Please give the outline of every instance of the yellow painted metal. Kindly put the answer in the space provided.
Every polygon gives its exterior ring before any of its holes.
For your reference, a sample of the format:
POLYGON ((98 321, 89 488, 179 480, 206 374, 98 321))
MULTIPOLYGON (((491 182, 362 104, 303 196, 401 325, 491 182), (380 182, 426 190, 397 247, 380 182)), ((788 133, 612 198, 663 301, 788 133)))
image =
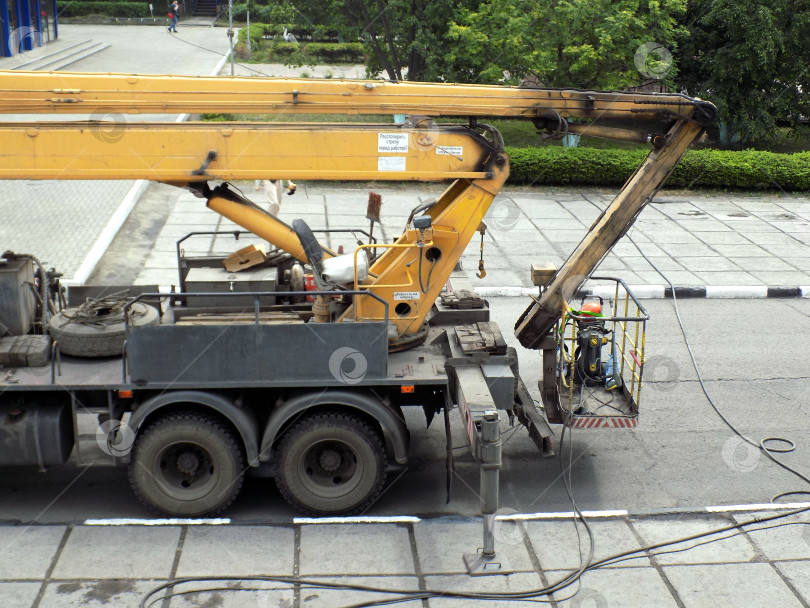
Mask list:
MULTIPOLYGON (((568 382, 565 386, 568 390, 568 406, 566 410, 568 414, 572 414, 574 409, 573 402, 573 390, 575 382, 575 373, 576 368, 575 361, 576 346, 577 342, 578 323, 572 321, 571 328, 570 344, 567 354, 564 346, 565 340, 565 321, 563 321, 563 332, 561 338, 561 342, 563 346, 561 353, 568 363, 568 371, 569 373, 568 382)), ((565 300, 563 300, 563 309, 562 318, 565 319, 567 315, 571 315, 573 311, 565 300)), ((560 370, 560 378, 564 380, 565 376, 563 370, 560 370)))
MULTIPOLYGON (((0 151, 0 179, 120 179, 145 178, 183 186, 210 180, 232 180, 236 179, 435 180, 455 179, 432 210, 434 242, 425 251, 440 256, 434 264, 423 259, 422 293, 416 268, 409 267, 414 252, 387 251, 374 263, 366 288, 389 302, 398 335, 413 334, 419 331, 432 305, 508 174, 508 158, 479 134, 462 125, 430 126, 416 129, 388 124, 262 124, 248 123, 122 124, 119 128, 82 121, 78 123, 37 123, 0 125, 0 138, 9 144, 0 151), (433 265, 429 285, 427 274, 433 265), (409 307, 404 313, 398 304, 409 307)), ((215 190, 208 200, 208 207, 304 262, 306 258, 297 236, 290 226, 265 213, 237 195, 219 196, 215 190)), ((370 298, 363 298, 344 317, 361 320, 384 318, 384 306, 370 298)), ((414 245, 417 234, 411 230, 399 237, 398 245, 414 245)), ((325 248, 327 258, 336 254, 325 248)))
POLYGON ((463 126, 432 126, 428 132, 391 125, 360 124, 162 123, 141 124, 41 123, 0 123, 0 179, 148 179, 167 182, 197 182, 213 180, 289 179, 433 181, 487 177, 483 167, 492 147, 479 135, 463 126), (380 137, 394 137, 401 152, 381 152, 380 137), (216 152, 216 157, 203 172, 199 171, 209 152, 216 152), (462 155, 442 153, 456 148, 463 151, 462 155))
MULTIPOLYGON (((143 121, 144 115, 181 113, 308 114, 408 114, 420 117, 453 116, 539 119, 538 124, 563 126, 566 118, 584 118, 587 125, 600 119, 675 119, 676 124, 629 182, 515 331, 524 345, 534 347, 557 317, 564 287, 587 276, 660 185, 688 145, 703 129, 688 117, 706 109, 704 102, 679 95, 671 95, 400 82, 273 79, 22 72, 0 71, 0 113, 78 115, 82 120, 71 122, 0 123, 0 179, 148 179, 184 186, 215 180, 290 179, 350 180, 454 180, 428 212, 432 219, 431 245, 423 249, 422 275, 418 275, 417 231, 408 230, 374 262, 364 287, 389 303, 399 336, 418 333, 431 307, 509 173, 509 162, 497 132, 491 131, 491 142, 466 126, 434 126, 430 121, 417 119, 405 125, 272 123, 158 123, 143 121)), ((292 228, 233 196, 213 193, 208 206, 303 261, 304 253, 292 228)), ((360 298, 344 318, 382 319, 384 306, 370 298, 360 298)))
POLYGON ((293 114, 309 113, 370 114, 410 114, 426 116, 491 116, 529 118, 536 117, 572 117, 644 119, 656 118, 661 111, 688 115, 694 107, 694 100, 683 95, 524 88, 500 86, 345 80, 289 79, 242 77, 207 77, 0 71, 0 113, 100 114, 222 113, 293 114))
MULTIPOLYGON (((625 356, 627 340, 627 322, 619 322, 622 329, 622 345, 620 350, 622 359, 620 375, 624 377, 625 356)), ((625 292, 624 313, 624 317, 627 317, 629 312, 629 295, 625 292)), ((617 293, 618 291, 618 283, 617 285, 617 293)))
MULTIPOLYGON (((296 234, 290 226, 275 217, 265 213, 255 207, 242 204, 224 197, 215 195, 208 199, 207 206, 211 209, 249 231, 273 244, 280 249, 290 254, 300 261, 306 264, 307 259, 299 240, 296 234)), ((337 254, 322 246, 326 257, 333 257, 337 254)))
MULTIPOLYGON (((383 284, 378 281, 371 281, 359 282, 357 274, 358 262, 358 255, 365 250, 369 256, 373 250, 400 249, 412 249, 418 252, 420 245, 415 243, 374 243, 359 245, 354 252, 354 290, 357 291, 365 289, 369 291, 377 291, 383 288, 389 288, 403 290, 409 290, 418 278, 414 269, 406 265, 404 282, 400 284, 383 284)), ((386 316, 358 318, 358 307, 352 306, 342 315, 341 320, 345 320, 351 317, 356 321, 361 320, 384 320, 386 316)), ((433 245, 432 240, 428 240, 423 243, 426 248, 433 245)), ((389 304, 388 319, 394 312, 389 304)), ((416 319, 415 314, 406 318, 411 320, 416 319)), ((398 317, 399 322, 403 322, 404 318, 398 317)))
MULTIPOLYGON (((399 247, 389 248, 373 263, 370 272, 377 278, 362 287, 390 303, 389 319, 397 327, 398 335, 415 334, 421 329, 430 310, 471 239, 475 234, 490 205, 509 173, 508 157, 501 153, 492 157, 486 166, 493 176, 489 179, 477 180, 458 179, 450 185, 426 214, 432 217, 432 229, 424 235, 431 242, 422 248, 416 247, 420 231, 407 229, 394 243, 399 247), (419 261, 420 249, 423 256, 421 284, 419 278, 419 261), (434 256, 438 256, 434 265, 429 259, 434 256)), ((354 303, 355 309, 348 310, 343 318, 355 316, 359 319, 383 319, 385 311, 381 303, 371 298, 361 298, 354 303)))
MULTIPOLYGON (((641 340, 641 351, 639 354, 639 358, 641 362, 640 372, 640 376, 643 371, 643 367, 646 360, 645 357, 646 335, 646 321, 644 321, 642 325, 641 340)), ((642 379, 643 378, 639 377, 639 381, 637 394, 636 399, 636 405, 640 407, 640 397, 642 385, 642 379)))

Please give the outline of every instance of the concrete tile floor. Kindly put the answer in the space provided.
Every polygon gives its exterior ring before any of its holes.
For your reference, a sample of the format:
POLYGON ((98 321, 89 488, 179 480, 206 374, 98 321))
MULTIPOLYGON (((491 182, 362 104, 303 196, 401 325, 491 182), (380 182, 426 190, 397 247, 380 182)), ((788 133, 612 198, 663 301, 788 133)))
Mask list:
MULTIPOLYGON (((359 523, 263 525, 138 525, 0 526, 0 545, 3 557, 0 586, 3 607, 138 606, 146 593, 169 581, 187 576, 201 579, 177 584, 170 606, 287 607, 329 607, 394 598, 391 594, 339 587, 346 584, 400 591, 436 591, 427 603, 431 608, 488 605, 450 595, 458 592, 518 593, 538 590, 568 577, 579 566, 573 522, 565 519, 519 521, 499 520, 496 524, 496 550, 506 570, 497 576, 469 577, 463 569, 461 554, 473 550, 481 535, 481 522, 471 519, 448 517, 395 523, 359 523), (234 577, 228 580, 210 580, 206 577, 234 577)), ((553 593, 559 606, 689 606, 803 606, 810 597, 807 518, 806 513, 772 522, 786 525, 758 530, 749 525, 734 537, 680 551, 709 537, 654 550, 654 558, 642 551, 639 558, 586 572, 578 583, 553 593)), ((597 559, 750 520, 756 513, 720 514, 643 515, 592 520, 597 559)), ((519 595, 497 605, 523 607, 537 604, 519 595)), ((415 598, 404 606, 425 606, 415 598)))
MULTIPOLYGON (((644 210, 629 235, 620 241, 598 270, 630 278, 629 284, 663 285, 665 281, 653 270, 630 239, 677 285, 694 286, 788 286, 810 284, 810 247, 782 228, 757 216, 722 220, 731 208, 747 214, 741 205, 751 205, 750 198, 729 196, 724 202, 667 195, 644 210), (714 213, 716 218, 684 220, 678 214, 695 211, 704 214, 714 213), (698 222, 717 227, 716 223, 726 227, 722 230, 700 231, 698 222)), ((604 207, 605 200, 586 191, 555 194, 544 191, 513 193, 507 192, 496 201, 485 219, 490 229, 485 237, 484 260, 489 273, 484 281, 474 280, 474 285, 486 287, 530 287, 529 267, 532 261, 550 261, 559 265, 567 258, 587 231, 587 223, 579 222, 570 211, 573 204, 580 214, 592 204, 581 199, 585 196, 604 207)), ((185 232, 198 229, 235 231, 239 227, 205 209, 201 201, 181 190, 172 193, 171 210, 138 276, 130 279, 139 283, 176 284, 175 241, 185 232)), ((314 229, 369 229, 365 211, 368 189, 310 184, 291 197, 284 197, 280 214, 282 220, 304 219, 314 229)), ((403 194, 401 187, 374 187, 383 197, 382 224, 375 233, 389 243, 401 233, 408 211, 431 191, 424 186, 414 187, 411 194, 403 194)), ((228 253, 250 242, 226 237, 196 237, 183 245, 189 251, 228 253)), ((335 249, 341 243, 348 252, 357 239, 349 233, 323 235, 326 245, 335 249)), ((475 235, 463 257, 465 266, 476 270, 481 240, 475 235)), ((243 190, 259 204, 265 204, 262 196, 245 183, 243 190)), ((767 198, 771 210, 790 200, 775 196, 767 198)), ((126 225, 114 247, 126 245, 126 225)), ((149 192, 166 186, 152 185, 149 192)), ((805 221, 795 215, 797 226, 805 221)))

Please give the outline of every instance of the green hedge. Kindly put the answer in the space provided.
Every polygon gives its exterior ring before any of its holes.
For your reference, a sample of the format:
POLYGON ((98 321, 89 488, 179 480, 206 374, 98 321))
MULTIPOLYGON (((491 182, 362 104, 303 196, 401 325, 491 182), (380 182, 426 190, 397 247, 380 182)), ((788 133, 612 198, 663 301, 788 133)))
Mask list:
MULTIPOLYGON (((783 154, 761 151, 728 151, 707 149, 687 151, 665 184, 671 187, 707 187, 761 189, 782 189, 787 191, 810 190, 810 152, 783 154)), ((622 150, 550 147, 540 148, 507 148, 511 161, 510 183, 527 184, 564 184, 621 186, 640 164, 647 154, 641 150, 622 150)))
MULTIPOLYGON (((338 40, 341 34, 339 30, 333 27, 318 25, 305 25, 277 19, 275 7, 251 4, 250 13, 251 24, 261 24, 267 29, 267 34, 271 36, 276 35, 280 38, 285 27, 300 41, 329 41, 338 40)), ((247 19, 247 10, 245 5, 233 6, 232 17, 235 22, 246 23, 247 19)), ((223 18, 227 18, 227 8, 223 14, 223 18)))
MULTIPOLYGON (((113 17, 150 17, 148 2, 116 1, 100 1, 78 0, 60 5, 59 16, 68 17, 92 15, 105 15, 113 17)), ((167 15, 167 9, 159 9, 159 3, 155 8, 155 16, 158 17, 167 15)))
POLYGON ((256 48, 260 48, 265 32, 265 24, 257 23, 251 23, 250 28, 244 27, 239 29, 236 44, 245 43, 249 33, 252 46, 256 48))
POLYGON ((296 43, 280 42, 270 42, 267 46, 271 56, 275 58, 286 58, 299 51, 304 47, 296 43))
POLYGON ((364 51, 362 43, 323 43, 313 42, 305 45, 304 50, 307 55, 311 57, 315 57, 330 62, 342 62, 346 63, 363 62, 365 58, 364 51))
POLYGON ((275 24, 251 23, 250 28, 245 27, 240 29, 237 40, 237 54, 243 56, 245 52, 245 44, 249 34, 253 53, 262 48, 267 50, 269 60, 279 60, 288 59, 295 55, 294 59, 302 64, 309 61, 357 63, 362 63, 365 59, 362 43, 330 43, 308 42, 291 43, 283 42, 280 35, 274 40, 267 40, 263 37, 276 34, 278 30, 275 24))

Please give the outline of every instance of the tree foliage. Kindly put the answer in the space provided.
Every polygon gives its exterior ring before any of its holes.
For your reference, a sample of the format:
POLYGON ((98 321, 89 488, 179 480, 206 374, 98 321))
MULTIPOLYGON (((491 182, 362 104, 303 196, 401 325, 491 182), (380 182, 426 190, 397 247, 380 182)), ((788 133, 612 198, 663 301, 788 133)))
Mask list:
POLYGON ((383 72, 389 79, 519 84, 527 79, 543 86, 612 89, 619 89, 660 78, 669 90, 681 90, 716 102, 727 126, 750 140, 771 135, 781 123, 794 125, 810 116, 810 0, 298 0, 294 3, 267 1, 278 20, 290 19, 313 40, 333 39, 336 31, 341 42, 362 42, 368 58, 367 71, 370 76, 383 72))
MULTIPOLYGON (((640 83, 644 78, 636 66, 635 56, 641 44, 653 42, 671 52, 676 47, 679 31, 677 20, 684 13, 686 0, 459 0, 329 0, 318 2, 307 0, 296 3, 296 11, 317 23, 317 12, 338 20, 363 42, 370 58, 368 70, 371 75, 383 70, 390 79, 474 82, 520 82, 525 76, 531 76, 548 86, 619 88, 640 83)), ((653 54, 646 58, 648 67, 670 81, 676 75, 669 60, 653 54)))
POLYGON ((455 42, 444 57, 446 77, 450 80, 488 82, 517 82, 532 75, 544 86, 613 89, 637 84, 644 79, 637 66, 636 56, 642 44, 653 43, 656 50, 641 58, 648 71, 671 81, 676 73, 667 55, 676 47, 679 33, 678 19, 685 11, 685 0, 560 0, 541 2, 529 0, 487 0, 473 10, 461 9, 451 27, 451 36, 455 42))
POLYGON ((810 114, 810 2, 803 0, 690 0, 687 16, 688 35, 683 38, 677 58, 680 68, 679 84, 690 94, 701 96, 714 102, 731 132, 740 132, 745 139, 752 141, 772 135, 781 122, 795 126, 802 116, 806 119, 810 114))
POLYGON ((449 0, 342 0, 342 13, 347 22, 356 28, 361 39, 365 45, 370 58, 367 70, 371 75, 383 70, 391 80, 402 80, 406 75, 409 80, 440 80, 442 64, 437 60, 446 50, 451 41, 448 36, 448 26, 459 9, 464 6, 464 2, 449 0))

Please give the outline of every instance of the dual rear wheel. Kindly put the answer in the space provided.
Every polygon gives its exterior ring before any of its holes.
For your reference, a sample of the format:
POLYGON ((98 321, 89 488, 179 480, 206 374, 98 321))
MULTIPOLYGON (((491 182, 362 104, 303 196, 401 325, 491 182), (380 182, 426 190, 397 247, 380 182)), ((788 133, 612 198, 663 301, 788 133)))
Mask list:
POLYGON ((240 437, 217 417, 193 412, 180 412, 160 417, 139 433, 134 445, 129 464, 129 480, 137 497, 151 510, 176 516, 195 517, 216 515, 224 510, 232 503, 242 486, 245 469, 245 460, 240 437))
POLYGON ((383 487, 386 471, 386 457, 383 443, 378 431, 360 417, 343 413, 324 413, 305 417, 288 429, 278 447, 276 482, 280 492, 289 503, 298 510, 314 515, 359 513, 373 504, 383 487))
MULTIPOLYGON (((136 495, 149 509, 178 516, 190 517, 213 516, 225 510, 235 499, 242 486, 246 465, 241 439, 235 431, 215 416, 191 412, 179 412, 157 418, 138 434, 130 459, 129 478, 136 495)), ((286 431, 277 447, 276 483, 282 495, 296 510, 313 515, 328 515, 358 513, 368 508, 378 497, 384 484, 387 464, 383 440, 378 430, 361 417, 348 413, 331 412, 314 414, 301 418, 286 431)))

